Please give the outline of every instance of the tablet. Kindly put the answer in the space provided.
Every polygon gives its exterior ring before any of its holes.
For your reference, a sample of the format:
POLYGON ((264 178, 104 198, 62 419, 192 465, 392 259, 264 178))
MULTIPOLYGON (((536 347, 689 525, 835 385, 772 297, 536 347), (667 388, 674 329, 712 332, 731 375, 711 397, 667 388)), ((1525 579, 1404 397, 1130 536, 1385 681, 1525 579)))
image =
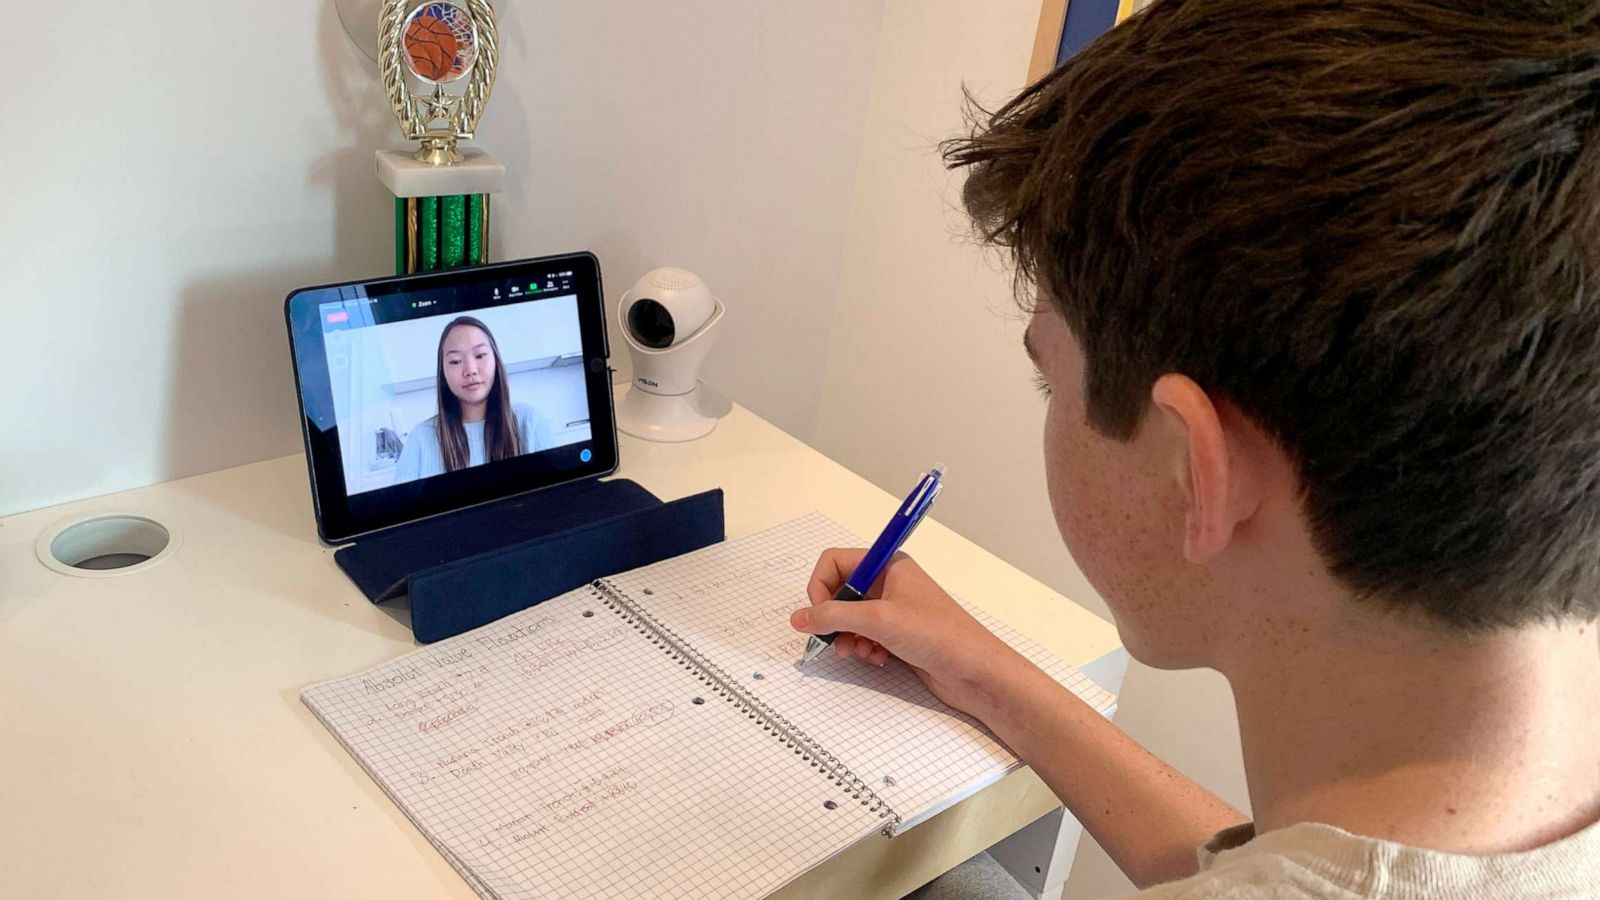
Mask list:
POLYGON ((617 451, 599 264, 592 254, 586 253, 302 289, 289 294, 285 305, 319 537, 335 544, 378 530, 518 494, 616 471, 617 451))

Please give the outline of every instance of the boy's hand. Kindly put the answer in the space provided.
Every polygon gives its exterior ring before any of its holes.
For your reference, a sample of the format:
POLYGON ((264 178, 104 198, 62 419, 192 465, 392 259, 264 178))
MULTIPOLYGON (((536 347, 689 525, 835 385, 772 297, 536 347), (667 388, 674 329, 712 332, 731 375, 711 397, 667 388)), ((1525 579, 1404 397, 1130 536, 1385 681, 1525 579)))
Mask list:
POLYGON ((830 599, 865 555, 863 550, 828 550, 820 558, 807 589, 812 606, 792 613, 793 627, 812 634, 840 633, 833 646, 841 656, 856 656, 881 665, 891 654, 911 665, 934 694, 949 705, 979 718, 1042 778, 1137 885, 1146 886, 1195 873, 1195 847, 1223 828, 1246 820, 1244 816, 1150 754, 1103 717, 983 627, 909 558, 898 554, 865 601, 840 602, 830 599))
POLYGON ((882 666, 891 654, 910 665, 935 695, 947 704, 984 719, 993 706, 998 672, 1022 659, 967 612, 908 556, 897 553, 864 601, 834 602, 833 596, 867 551, 833 549, 823 552, 806 588, 812 607, 793 612, 790 623, 798 630, 812 634, 839 633, 833 647, 840 657, 857 656, 873 664, 882 666))

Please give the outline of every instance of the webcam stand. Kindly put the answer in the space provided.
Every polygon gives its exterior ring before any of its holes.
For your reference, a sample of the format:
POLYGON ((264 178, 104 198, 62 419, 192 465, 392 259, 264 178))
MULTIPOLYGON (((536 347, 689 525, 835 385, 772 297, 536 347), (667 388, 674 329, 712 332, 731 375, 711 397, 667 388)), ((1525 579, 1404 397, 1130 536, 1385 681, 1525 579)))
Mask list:
POLYGON ((367 536, 333 554, 338 565, 374 604, 409 596, 412 632, 420 643, 429 643, 467 631, 582 586, 597 578, 640 567, 725 540, 723 492, 718 489, 665 503, 633 481, 587 479, 392 528, 367 536))

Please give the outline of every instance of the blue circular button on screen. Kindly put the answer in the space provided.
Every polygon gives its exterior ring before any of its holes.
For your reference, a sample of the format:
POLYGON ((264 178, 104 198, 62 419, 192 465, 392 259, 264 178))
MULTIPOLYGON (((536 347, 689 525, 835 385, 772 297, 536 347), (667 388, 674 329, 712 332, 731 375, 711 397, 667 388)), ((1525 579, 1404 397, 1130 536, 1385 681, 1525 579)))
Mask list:
POLYGON ((579 455, 581 462, 587 463, 591 461, 593 457, 591 450, 587 449, 583 449, 579 455))

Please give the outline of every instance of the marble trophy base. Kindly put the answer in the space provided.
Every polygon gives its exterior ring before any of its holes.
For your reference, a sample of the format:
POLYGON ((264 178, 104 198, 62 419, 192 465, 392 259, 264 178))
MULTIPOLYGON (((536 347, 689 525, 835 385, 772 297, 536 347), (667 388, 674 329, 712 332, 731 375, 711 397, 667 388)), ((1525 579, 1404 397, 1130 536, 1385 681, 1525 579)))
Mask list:
POLYGON ((505 189, 506 167, 480 149, 465 147, 457 147, 464 160, 452 166, 433 166, 415 159, 411 150, 379 150, 376 154, 377 172, 380 180, 397 198, 498 193, 505 189))

